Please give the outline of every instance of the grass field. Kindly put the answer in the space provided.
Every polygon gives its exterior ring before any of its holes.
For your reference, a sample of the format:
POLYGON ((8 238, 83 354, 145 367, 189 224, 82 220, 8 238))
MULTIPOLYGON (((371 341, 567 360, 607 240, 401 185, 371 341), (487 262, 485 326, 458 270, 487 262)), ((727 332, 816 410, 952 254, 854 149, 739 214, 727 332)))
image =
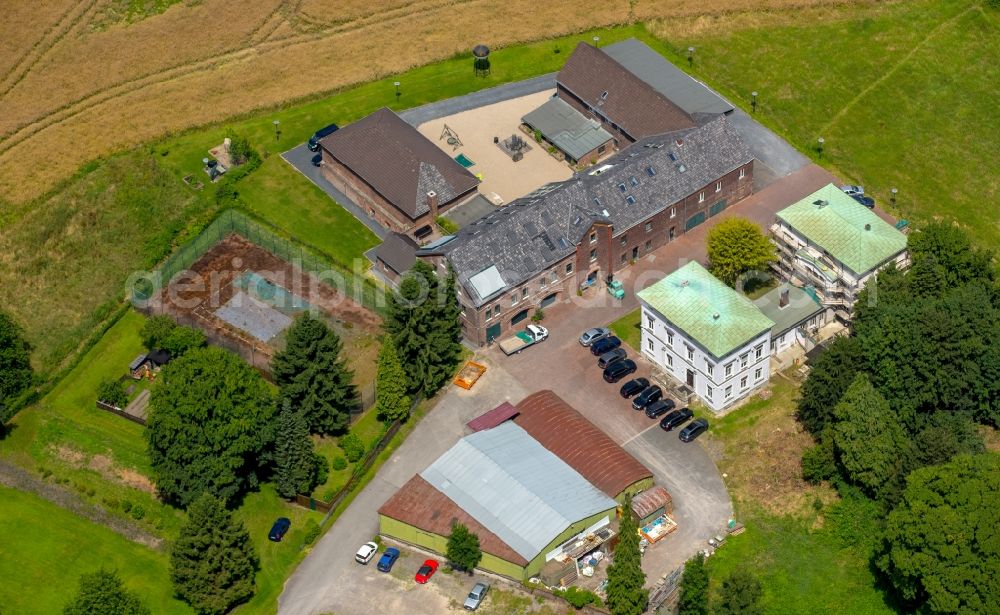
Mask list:
POLYGON ((0 575, 5 580, 0 585, 0 602, 5 612, 27 615, 59 613, 64 605, 75 592, 80 575, 103 568, 117 570, 127 588, 139 594, 155 614, 184 614, 192 612, 186 605, 172 598, 166 554, 153 551, 127 540, 104 527, 93 524, 36 496, 0 487, 0 532, 4 536, 0 569, 0 575))
POLYGON ((641 341, 641 309, 637 308, 609 325, 612 333, 637 352, 640 347, 641 341))

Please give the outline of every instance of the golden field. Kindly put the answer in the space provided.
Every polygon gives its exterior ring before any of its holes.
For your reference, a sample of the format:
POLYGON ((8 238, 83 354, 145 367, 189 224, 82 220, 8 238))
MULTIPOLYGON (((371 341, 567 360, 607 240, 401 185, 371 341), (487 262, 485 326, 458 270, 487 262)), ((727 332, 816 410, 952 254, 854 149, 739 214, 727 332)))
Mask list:
POLYGON ((0 26, 0 194, 14 203, 31 200, 73 173, 84 162, 163 135, 380 77, 462 52, 481 41, 496 47, 608 25, 658 18, 691 18, 767 8, 793 9, 842 3, 835 0, 620 0, 585 7, 562 0, 539 2, 532 0, 300 0, 296 2, 211 0, 178 2, 160 14, 115 24, 102 22, 112 0, 47 1, 40 3, 15 2, 0 26))

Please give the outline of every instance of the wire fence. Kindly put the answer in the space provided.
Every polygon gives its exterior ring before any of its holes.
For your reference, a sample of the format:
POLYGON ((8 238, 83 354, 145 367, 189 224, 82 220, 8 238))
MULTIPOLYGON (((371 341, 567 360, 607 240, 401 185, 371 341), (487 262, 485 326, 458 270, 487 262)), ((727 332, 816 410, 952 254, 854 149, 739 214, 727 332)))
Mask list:
POLYGON ((229 209, 224 211, 195 238, 181 246, 163 261, 151 275, 141 277, 132 284, 131 293, 132 304, 137 307, 144 304, 164 287, 179 273, 187 270, 214 246, 231 234, 237 234, 280 259, 296 265, 306 272, 327 280, 331 279, 339 282, 336 287, 350 294, 353 300, 376 313, 383 314, 385 302, 380 288, 360 271, 353 271, 343 264, 322 254, 317 248, 303 244, 297 240, 279 236, 271 229, 239 210, 229 209))

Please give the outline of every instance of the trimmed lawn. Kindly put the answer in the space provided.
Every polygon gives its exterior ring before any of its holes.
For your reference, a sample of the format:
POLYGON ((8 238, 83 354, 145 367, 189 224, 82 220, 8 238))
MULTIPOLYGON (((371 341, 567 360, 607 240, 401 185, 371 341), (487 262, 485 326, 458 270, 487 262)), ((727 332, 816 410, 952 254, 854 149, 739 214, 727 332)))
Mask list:
POLYGON ((609 327, 613 333, 634 350, 639 351, 641 343, 641 307, 636 309, 610 324, 609 327))
POLYGON ((5 611, 26 615, 59 613, 65 604, 76 591, 80 575, 103 568, 117 570, 127 588, 139 594, 144 602, 154 613, 179 614, 192 612, 184 603, 173 599, 166 554, 153 551, 127 540, 102 526, 96 525, 34 495, 0 487, 0 535, 4 536, 0 566, 0 603, 5 611))

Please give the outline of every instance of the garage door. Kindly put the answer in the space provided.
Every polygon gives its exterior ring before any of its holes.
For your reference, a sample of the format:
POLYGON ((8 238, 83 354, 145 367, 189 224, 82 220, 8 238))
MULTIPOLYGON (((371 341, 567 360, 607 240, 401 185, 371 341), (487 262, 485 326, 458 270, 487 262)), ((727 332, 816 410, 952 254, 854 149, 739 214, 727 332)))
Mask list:
POLYGON ((558 293, 553 293, 543 298, 540 304, 540 307, 544 308, 549 306, 553 304, 557 300, 558 293))
POLYGON ((487 328, 486 332, 487 336, 487 342, 491 342, 501 335, 501 323, 497 323, 487 328))
POLYGON ((699 212, 688 219, 685 225, 685 230, 690 230, 704 222, 706 220, 706 216, 705 212, 699 212))
POLYGON ((710 207, 709 214, 710 216, 714 216, 724 210, 727 204, 725 199, 723 199, 714 204, 710 207))
POLYGON ((513 316, 511 320, 511 324, 514 325, 526 319, 528 315, 528 309, 524 309, 513 316))

